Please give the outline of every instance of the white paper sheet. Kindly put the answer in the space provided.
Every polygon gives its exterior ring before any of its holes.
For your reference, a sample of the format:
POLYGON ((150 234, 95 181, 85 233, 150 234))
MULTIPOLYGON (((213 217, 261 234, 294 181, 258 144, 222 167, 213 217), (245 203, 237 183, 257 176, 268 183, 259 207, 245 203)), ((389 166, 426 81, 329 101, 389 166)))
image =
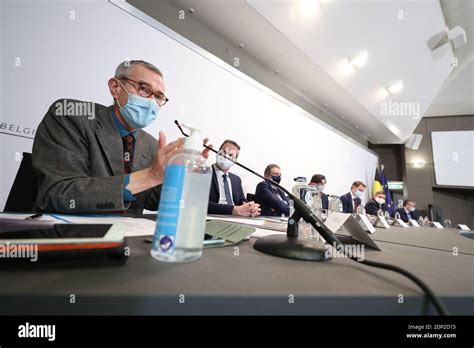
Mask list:
POLYGON ((223 221, 232 222, 250 225, 255 226, 261 226, 266 222, 262 219, 258 218, 253 219, 249 218, 227 217, 222 217, 208 216, 207 219, 210 220, 219 220, 223 221))
POLYGON ((54 218, 56 223, 69 223, 92 224, 109 224, 120 223, 125 226, 125 232, 124 230, 125 237, 144 236, 153 235, 155 230, 155 221, 141 218, 135 218, 119 216, 103 215, 82 215, 84 216, 76 215, 52 214, 49 216, 54 218))
POLYGON ((271 230, 265 229, 261 229, 257 228, 255 232, 250 237, 259 238, 271 235, 280 234, 286 234, 286 232, 282 232, 271 230))

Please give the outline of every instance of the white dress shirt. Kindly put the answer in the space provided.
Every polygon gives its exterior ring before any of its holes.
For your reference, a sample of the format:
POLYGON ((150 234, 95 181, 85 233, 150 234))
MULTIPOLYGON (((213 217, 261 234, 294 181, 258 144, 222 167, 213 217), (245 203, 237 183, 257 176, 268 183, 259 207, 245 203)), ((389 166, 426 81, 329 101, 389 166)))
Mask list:
POLYGON ((218 182, 219 194, 219 204, 234 205, 232 193, 232 186, 231 181, 229 176, 229 172, 227 172, 227 180, 232 200, 232 202, 227 202, 225 194, 224 183, 223 175, 226 174, 222 171, 221 171, 217 165, 214 165, 214 167, 218 182))
POLYGON ((408 210, 404 207, 405 212, 408 218, 408 219, 412 219, 411 211, 408 210))
POLYGON ((357 198, 352 192, 353 191, 350 191, 351 195, 352 204, 353 208, 353 212, 356 213, 356 209, 354 199, 357 198))

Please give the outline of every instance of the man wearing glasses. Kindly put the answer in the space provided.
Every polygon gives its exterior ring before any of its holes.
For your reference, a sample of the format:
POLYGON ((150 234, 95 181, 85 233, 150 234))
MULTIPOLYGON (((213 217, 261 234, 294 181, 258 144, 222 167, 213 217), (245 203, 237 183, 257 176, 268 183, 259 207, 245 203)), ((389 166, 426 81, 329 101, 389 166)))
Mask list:
MULTIPOLYGON (((180 151, 185 140, 181 138, 166 145, 165 133, 159 132, 159 141, 141 129, 151 124, 158 117, 160 108, 169 100, 164 93, 165 89, 162 72, 150 63, 140 60, 124 61, 116 69, 115 76, 108 81, 110 93, 114 100, 114 105, 107 107, 102 105, 74 100, 58 100, 50 107, 37 130, 33 146, 33 168, 38 182, 38 192, 35 207, 35 211, 66 213, 79 213, 120 212, 141 213, 143 209, 157 210, 165 166, 171 157, 180 151), (90 111, 86 114, 83 110, 93 110, 92 118, 90 111)), ((202 155, 208 158, 208 150, 204 150, 202 155)))

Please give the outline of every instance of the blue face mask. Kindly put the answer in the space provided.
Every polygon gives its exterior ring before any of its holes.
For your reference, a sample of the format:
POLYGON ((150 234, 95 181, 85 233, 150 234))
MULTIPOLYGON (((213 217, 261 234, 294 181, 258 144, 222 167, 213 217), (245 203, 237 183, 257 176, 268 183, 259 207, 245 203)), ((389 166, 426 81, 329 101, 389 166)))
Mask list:
POLYGON ((417 209, 415 207, 411 207, 409 210, 411 212, 413 212, 417 209))
POLYGON ((279 184, 281 181, 281 176, 272 176, 272 180, 277 183, 279 184))
POLYGON ((354 194, 357 198, 361 198, 363 195, 365 193, 359 190, 356 190, 354 194))
POLYGON ((126 105, 120 106, 117 98, 117 102, 121 113, 128 125, 133 129, 137 129, 144 128, 153 122, 157 118, 159 109, 154 99, 146 98, 133 94, 129 93, 125 88, 121 82, 120 83, 124 89, 128 94, 128 100, 126 105))

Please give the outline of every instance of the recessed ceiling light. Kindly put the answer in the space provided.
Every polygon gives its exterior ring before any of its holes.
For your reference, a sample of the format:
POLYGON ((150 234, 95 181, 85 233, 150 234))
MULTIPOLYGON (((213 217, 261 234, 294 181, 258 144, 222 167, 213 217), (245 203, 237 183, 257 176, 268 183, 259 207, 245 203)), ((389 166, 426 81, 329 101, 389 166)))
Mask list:
POLYGON ((329 105, 327 103, 323 103, 325 104, 323 105, 327 107, 329 105))
POLYGON ((341 116, 342 119, 346 118, 344 117, 346 116, 341 116))
POLYGON ((367 137, 370 137, 372 135, 368 134, 367 133, 367 137))
POLYGON ((368 56, 368 52, 367 50, 363 50, 359 52, 359 53, 348 59, 349 64, 355 67, 361 67, 367 63, 368 56))
POLYGON ((304 89, 301 91, 305 92, 308 90, 304 89))
POLYGON ((356 125, 355 128, 358 129, 359 127, 360 126, 356 125))
POLYGON ((277 74, 280 72, 278 71, 280 70, 276 69, 273 71, 277 74))
POLYGON ((418 160, 414 162, 413 161, 413 166, 416 168, 421 168, 425 166, 426 162, 423 160, 418 160))
POLYGON ((240 48, 244 48, 245 47, 243 43, 241 43, 237 46, 240 48))
POLYGON ((188 8, 188 12, 192 14, 196 13, 195 12, 194 8, 188 8))
POLYGON ((392 94, 395 94, 399 92, 403 89, 403 81, 401 80, 399 80, 395 82, 394 83, 387 87, 387 91, 392 94))

